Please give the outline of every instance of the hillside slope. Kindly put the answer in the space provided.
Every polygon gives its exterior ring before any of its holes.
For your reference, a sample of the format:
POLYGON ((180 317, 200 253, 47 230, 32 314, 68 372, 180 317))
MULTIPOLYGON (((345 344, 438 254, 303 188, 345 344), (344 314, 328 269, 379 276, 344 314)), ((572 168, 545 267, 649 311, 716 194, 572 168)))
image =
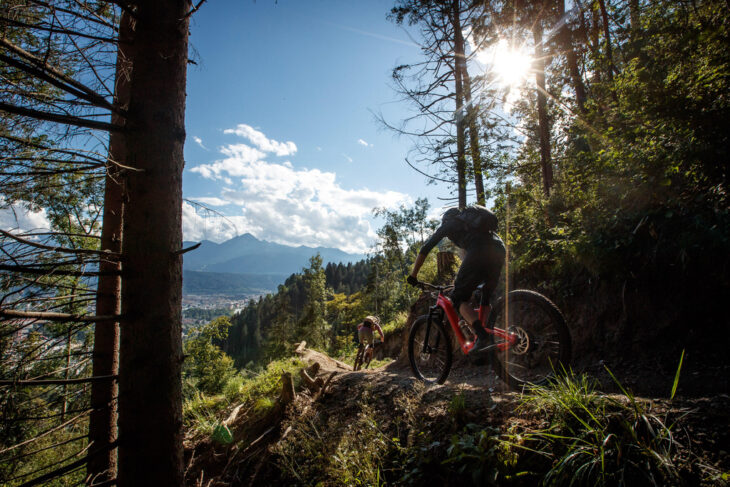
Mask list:
MULTIPOLYGON (((550 469, 564 444, 551 445, 541 433, 566 411, 540 409, 526 396, 505 389, 488 368, 461 361, 444 385, 426 387, 412 377, 408 368, 397 362, 379 369, 357 372, 319 352, 304 349, 298 351, 302 359, 319 370, 317 376, 327 380, 325 390, 309 391, 302 383, 294 396, 284 400, 284 390, 276 401, 276 407, 262 418, 252 409, 228 422, 235 440, 227 446, 207 438, 188 442, 186 456, 190 485, 424 485, 536 485, 550 469)), ((611 406, 605 412, 593 411, 599 420, 606 414, 606 430, 617 427, 613 419, 641 410, 646 418, 673 425, 673 436, 666 456, 672 467, 654 475, 662 475, 677 485, 722 485, 722 474, 730 468, 727 454, 730 438, 725 427, 730 416, 730 398, 723 393, 713 398, 674 399, 641 398, 632 402, 627 396, 595 394, 594 400, 611 406)), ((615 464, 605 468, 611 476, 624 467, 624 474, 643 485, 641 471, 627 467, 613 456, 615 464)), ((631 439, 617 438, 605 445, 607 457, 628 446, 631 439)), ((562 425, 565 437, 575 427, 562 425)), ((632 452, 627 448, 624 454, 628 459, 632 452)))

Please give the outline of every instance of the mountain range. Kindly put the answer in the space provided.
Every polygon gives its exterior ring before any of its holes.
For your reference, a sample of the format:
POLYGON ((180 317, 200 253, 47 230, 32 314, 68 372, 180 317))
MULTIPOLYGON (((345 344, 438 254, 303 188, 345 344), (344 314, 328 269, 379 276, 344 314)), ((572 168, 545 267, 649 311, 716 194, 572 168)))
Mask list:
MULTIPOLYGON (((309 266, 309 259, 319 253, 325 264, 329 262, 340 263, 356 262, 365 258, 363 254, 351 254, 335 248, 298 246, 294 247, 260 240, 247 233, 221 243, 203 240, 198 248, 185 254, 183 263, 185 288, 188 293, 192 291, 191 281, 196 281, 194 286, 198 291, 210 288, 224 289, 226 281, 231 281, 232 287, 236 287, 232 281, 249 288, 272 290, 288 276, 309 266), (245 279, 237 278, 233 274, 245 275, 245 279)), ((184 242, 183 249, 192 246, 196 242, 184 242)))

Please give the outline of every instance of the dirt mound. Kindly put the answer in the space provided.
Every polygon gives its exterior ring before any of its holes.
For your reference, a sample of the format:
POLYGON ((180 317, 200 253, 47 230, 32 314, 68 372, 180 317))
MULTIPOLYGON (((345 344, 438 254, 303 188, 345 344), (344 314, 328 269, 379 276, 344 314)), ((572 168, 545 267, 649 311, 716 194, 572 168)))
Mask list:
POLYGON ((320 366, 320 370, 334 372, 353 371, 352 366, 332 358, 325 354, 311 349, 305 348, 306 342, 301 343, 294 352, 304 361, 310 364, 317 362, 320 366))

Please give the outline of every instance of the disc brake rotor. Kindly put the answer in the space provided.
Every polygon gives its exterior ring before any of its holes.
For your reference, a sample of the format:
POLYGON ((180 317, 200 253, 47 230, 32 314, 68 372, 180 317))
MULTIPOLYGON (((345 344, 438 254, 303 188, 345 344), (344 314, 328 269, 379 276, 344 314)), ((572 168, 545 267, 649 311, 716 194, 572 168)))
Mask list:
POLYGON ((510 348, 510 352, 515 355, 524 355, 529 351, 531 343, 530 338, 526 330, 518 326, 512 326, 507 330, 511 333, 517 335, 517 342, 510 348))

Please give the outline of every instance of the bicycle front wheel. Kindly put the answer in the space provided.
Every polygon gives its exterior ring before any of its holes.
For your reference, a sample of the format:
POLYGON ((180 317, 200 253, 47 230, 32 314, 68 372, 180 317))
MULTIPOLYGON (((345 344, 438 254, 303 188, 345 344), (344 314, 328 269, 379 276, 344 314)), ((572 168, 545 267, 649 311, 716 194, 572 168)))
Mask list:
POLYGON ((411 328, 409 336, 408 347, 409 360, 414 374, 417 378, 425 382, 442 384, 448 376, 452 362, 452 353, 450 340, 441 321, 436 319, 429 320, 429 316, 425 315, 416 319, 411 328))
POLYGON ((553 375, 563 373, 569 365, 571 353, 571 337, 563 315, 549 299, 536 292, 527 290, 516 290, 511 292, 497 303, 490 318, 490 325, 517 334, 518 342, 503 351, 495 350, 494 368, 497 373, 510 387, 519 388, 526 385, 543 383, 553 375))
POLYGON ((369 347, 364 353, 363 364, 363 369, 368 369, 369 366, 373 356, 373 349, 369 347))
POLYGON ((353 365, 353 370, 357 372, 360 368, 362 364, 364 349, 362 345, 359 345, 354 364, 353 365))

